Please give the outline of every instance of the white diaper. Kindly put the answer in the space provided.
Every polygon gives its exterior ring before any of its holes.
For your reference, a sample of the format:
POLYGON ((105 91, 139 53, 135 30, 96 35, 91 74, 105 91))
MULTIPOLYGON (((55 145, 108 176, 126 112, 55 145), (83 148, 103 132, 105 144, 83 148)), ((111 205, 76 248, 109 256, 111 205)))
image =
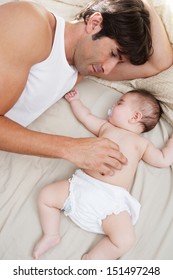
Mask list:
POLYGON ((127 211, 132 219, 132 223, 135 224, 138 218, 140 210, 140 203, 133 197, 126 190, 121 187, 112 185, 98 180, 93 178, 85 173, 80 169, 78 169, 69 181, 70 181, 70 193, 64 204, 63 210, 65 215, 70 217, 72 221, 84 230, 96 233, 104 234, 102 227, 102 220, 106 218, 106 216, 113 214, 118 214, 123 211, 127 211))

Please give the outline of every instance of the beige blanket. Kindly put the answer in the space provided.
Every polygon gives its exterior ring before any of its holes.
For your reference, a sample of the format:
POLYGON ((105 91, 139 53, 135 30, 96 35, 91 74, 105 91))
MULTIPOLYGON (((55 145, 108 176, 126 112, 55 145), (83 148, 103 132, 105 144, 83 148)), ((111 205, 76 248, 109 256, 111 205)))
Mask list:
MULTIPOLYGON (((75 166, 61 159, 50 159, 14 154, 0 151, 0 259, 32 259, 32 250, 35 243, 41 235, 41 228, 39 222, 37 207, 37 197, 40 189, 47 184, 59 180, 69 177, 75 169, 75 166)), ((124 255, 122 259, 173 259, 173 172, 172 167, 161 169, 152 167, 141 161, 136 174, 132 190, 132 194, 139 200, 142 205, 140 217, 136 225, 137 242, 131 251, 124 255)), ((117 98, 129 88, 139 86, 148 89, 152 89, 161 101, 164 111, 164 118, 162 118, 156 128, 145 135, 158 147, 162 147, 172 131, 173 116, 172 111, 173 101, 172 97, 173 79, 173 67, 156 76, 151 78, 125 82, 113 83, 87 78, 77 86, 81 93, 81 97, 85 104, 90 107, 93 112, 99 116, 105 117, 108 109, 117 98)), ((66 217, 62 213, 61 218, 61 243, 45 255, 42 259, 48 259, 71 260, 80 259, 81 255, 85 252, 96 242, 103 236, 84 231, 74 224, 66 217)), ((69 135, 75 137, 85 137, 91 135, 75 118, 72 113, 68 103, 62 99, 29 126, 32 129, 45 132, 65 135, 69 135)), ((72 18, 73 14, 77 12, 82 1, 77 0, 51 1, 46 1, 35 1, 42 3, 51 10, 56 12, 68 19, 72 18)))

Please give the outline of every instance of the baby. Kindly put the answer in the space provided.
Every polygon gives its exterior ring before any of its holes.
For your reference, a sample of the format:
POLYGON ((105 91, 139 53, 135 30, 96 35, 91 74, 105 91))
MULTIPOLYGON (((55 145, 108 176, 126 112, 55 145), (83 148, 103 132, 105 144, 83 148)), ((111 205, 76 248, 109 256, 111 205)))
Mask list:
POLYGON ((173 134, 169 139, 163 149, 158 149, 140 134, 153 129, 160 119, 161 113, 161 108, 157 100, 148 91, 139 89, 125 93, 120 99, 108 112, 108 118, 105 120, 93 115, 90 110, 83 105, 80 99, 78 91, 74 90, 66 94, 65 98, 70 104, 73 112, 78 120, 89 130, 98 137, 103 137, 108 138, 118 143, 121 151, 128 159, 128 163, 120 170, 114 170, 113 176, 108 176, 95 171, 78 169, 72 177, 68 180, 53 183, 47 186, 40 192, 38 204, 41 224, 43 231, 43 235, 35 247, 33 253, 33 257, 37 259, 48 250, 60 242, 59 230, 60 212, 63 210, 65 214, 70 217, 72 221, 85 230, 106 235, 91 250, 83 255, 81 259, 101 259, 116 259, 120 257, 132 247, 135 241, 135 233, 134 226, 138 219, 140 208, 140 204, 130 193, 134 177, 138 164, 141 159, 153 166, 160 167, 167 167, 173 163, 173 134))

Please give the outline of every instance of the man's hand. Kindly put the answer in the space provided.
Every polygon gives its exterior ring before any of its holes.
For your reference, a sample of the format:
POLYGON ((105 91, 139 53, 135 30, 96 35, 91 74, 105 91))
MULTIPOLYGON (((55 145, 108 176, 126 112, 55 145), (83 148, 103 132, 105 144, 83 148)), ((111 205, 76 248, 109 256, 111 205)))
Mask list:
POLYGON ((66 155, 67 156, 63 157, 72 162, 79 167, 84 169, 88 169, 97 171, 101 174, 106 175, 114 175, 114 169, 121 169, 123 164, 127 164, 127 160, 124 155, 120 152, 117 144, 108 139, 104 138, 79 138, 77 139, 71 139, 70 141, 66 150, 66 155))

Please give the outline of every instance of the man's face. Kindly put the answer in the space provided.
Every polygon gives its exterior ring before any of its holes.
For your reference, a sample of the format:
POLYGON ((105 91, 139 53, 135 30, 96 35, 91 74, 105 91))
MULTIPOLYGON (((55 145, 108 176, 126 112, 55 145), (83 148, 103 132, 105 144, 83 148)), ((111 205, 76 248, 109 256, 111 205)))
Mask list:
POLYGON ((93 40, 92 36, 96 34, 101 30, 102 26, 102 21, 103 19, 101 14, 96 12, 90 16, 85 24, 83 32, 83 36, 79 39, 74 52, 73 62, 78 71, 82 75, 96 75, 97 73, 101 73, 105 75, 109 74, 118 63, 125 61, 125 57, 120 56, 119 47, 115 40, 111 39, 107 37, 102 37, 98 39, 93 40))
POLYGON ((103 37, 99 39, 95 40, 92 39, 92 36, 89 36, 89 35, 84 38, 82 38, 77 46, 74 56, 74 64, 78 71, 81 75, 94 75, 97 73, 101 73, 106 75, 109 74, 118 63, 123 62, 123 58, 119 55, 118 48, 119 50, 118 46, 114 40, 107 37, 103 37))

